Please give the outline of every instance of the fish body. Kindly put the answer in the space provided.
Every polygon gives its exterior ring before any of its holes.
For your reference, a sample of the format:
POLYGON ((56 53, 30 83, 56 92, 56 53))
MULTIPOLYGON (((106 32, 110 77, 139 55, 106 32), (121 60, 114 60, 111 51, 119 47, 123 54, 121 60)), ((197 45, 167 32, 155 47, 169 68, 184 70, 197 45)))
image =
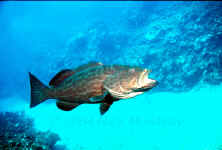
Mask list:
POLYGON ((57 105, 60 109, 69 111, 73 109, 81 104, 88 103, 88 104, 101 103, 100 110, 101 114, 103 114, 108 110, 112 103, 121 99, 127 99, 143 93, 156 86, 157 82, 156 80, 150 79, 148 78, 149 70, 138 67, 127 66, 123 65, 104 65, 101 63, 95 62, 91 62, 72 70, 63 70, 56 75, 49 83, 50 87, 43 85, 35 76, 30 73, 31 93, 31 102, 30 106, 33 107, 39 104, 47 99, 57 99, 57 105))

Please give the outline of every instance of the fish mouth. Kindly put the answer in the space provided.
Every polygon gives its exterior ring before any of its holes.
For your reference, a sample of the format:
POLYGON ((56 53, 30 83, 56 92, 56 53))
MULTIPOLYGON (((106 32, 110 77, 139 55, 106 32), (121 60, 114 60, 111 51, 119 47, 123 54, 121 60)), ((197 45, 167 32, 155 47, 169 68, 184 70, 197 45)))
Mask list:
POLYGON ((157 85, 159 84, 159 82, 155 80, 149 78, 148 75, 150 72, 150 70, 145 69, 142 74, 141 74, 139 79, 138 88, 133 91, 139 92, 143 92, 147 91, 151 89, 157 85))
POLYGON ((142 88, 146 89, 150 89, 158 85, 160 83, 158 81, 151 79, 149 79, 149 83, 142 88))
POLYGON ((149 84, 139 88, 133 89, 134 92, 145 92, 151 89, 159 84, 159 82, 155 80, 154 79, 155 82, 149 84))
POLYGON ((140 87, 145 84, 143 83, 147 81, 145 80, 148 79, 148 73, 149 73, 147 69, 145 69, 141 74, 138 81, 138 87, 140 87))

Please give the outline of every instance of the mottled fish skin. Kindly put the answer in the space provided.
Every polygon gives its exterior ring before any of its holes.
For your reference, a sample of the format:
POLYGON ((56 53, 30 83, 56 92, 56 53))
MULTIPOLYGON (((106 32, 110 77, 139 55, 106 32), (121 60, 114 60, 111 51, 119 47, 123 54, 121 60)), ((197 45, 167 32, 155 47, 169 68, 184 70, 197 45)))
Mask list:
POLYGON ((73 75, 66 79, 65 79, 63 83, 57 87, 53 88, 50 93, 52 96, 60 100, 72 102, 87 103, 94 103, 89 100, 89 98, 102 95, 106 92, 104 88, 103 87, 103 82, 106 78, 109 75, 113 73, 113 71, 112 67, 107 67, 102 65, 100 66, 94 67, 84 70, 73 75))
MULTIPOLYGON (((121 65, 114 65, 108 66, 104 65, 100 65, 98 66, 92 67, 78 72, 67 78, 63 81, 63 83, 56 87, 52 87, 51 91, 49 93, 50 96, 59 100, 74 103, 99 103, 103 102, 103 96, 105 96, 108 91, 107 90, 104 86, 104 81, 109 80, 106 82, 111 84, 109 89, 118 93, 123 93, 121 94, 133 92, 128 88, 131 87, 136 88, 137 86, 137 82, 138 82, 136 77, 140 75, 144 70, 144 69, 137 67, 133 67, 121 65), (92 100, 93 97, 101 97, 101 100, 93 101, 92 100)), ((118 99, 125 98, 133 97, 135 94, 135 96, 142 93, 138 92, 133 95, 128 97, 120 96, 116 96, 118 99)))
POLYGON ((130 66, 118 65, 104 65, 100 63, 96 62, 91 62, 72 70, 68 69, 62 70, 53 77, 49 83, 50 87, 45 85, 31 73, 29 73, 31 90, 31 99, 30 108, 34 107, 48 99, 57 99, 56 103, 57 107, 65 111, 69 111, 77 107, 82 104, 87 103, 93 104, 96 103, 100 103, 100 110, 101 116, 108 111, 113 102, 122 99, 126 99, 134 97, 147 91, 156 86, 157 82, 158 81, 148 78, 149 70, 143 68, 130 66))

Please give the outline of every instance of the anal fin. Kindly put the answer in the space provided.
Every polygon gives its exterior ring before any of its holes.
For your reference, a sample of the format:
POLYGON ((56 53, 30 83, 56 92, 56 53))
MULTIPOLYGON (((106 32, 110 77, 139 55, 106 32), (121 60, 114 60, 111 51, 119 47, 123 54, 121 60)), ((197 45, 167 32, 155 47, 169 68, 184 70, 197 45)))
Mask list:
POLYGON ((65 111, 69 111, 75 108, 81 104, 79 103, 68 103, 57 101, 56 104, 58 108, 65 111))

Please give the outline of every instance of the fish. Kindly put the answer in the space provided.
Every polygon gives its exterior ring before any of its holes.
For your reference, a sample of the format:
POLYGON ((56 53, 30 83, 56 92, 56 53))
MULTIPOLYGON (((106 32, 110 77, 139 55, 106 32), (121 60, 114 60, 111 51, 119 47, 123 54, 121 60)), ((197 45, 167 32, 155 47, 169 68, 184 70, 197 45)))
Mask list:
POLYGON ((41 81, 30 72, 29 73, 31 92, 31 98, 30 107, 32 108, 45 101, 48 99, 56 99, 56 104, 59 109, 66 111, 70 111, 82 104, 100 104, 100 114, 103 115, 109 110, 111 105, 115 102, 121 100, 132 98, 143 93, 148 91, 157 85, 159 81, 149 78, 151 70, 144 68, 136 66, 118 65, 105 65, 100 62, 90 62, 73 69, 65 69, 60 71, 53 77, 49 83, 49 86, 44 85, 41 81))

